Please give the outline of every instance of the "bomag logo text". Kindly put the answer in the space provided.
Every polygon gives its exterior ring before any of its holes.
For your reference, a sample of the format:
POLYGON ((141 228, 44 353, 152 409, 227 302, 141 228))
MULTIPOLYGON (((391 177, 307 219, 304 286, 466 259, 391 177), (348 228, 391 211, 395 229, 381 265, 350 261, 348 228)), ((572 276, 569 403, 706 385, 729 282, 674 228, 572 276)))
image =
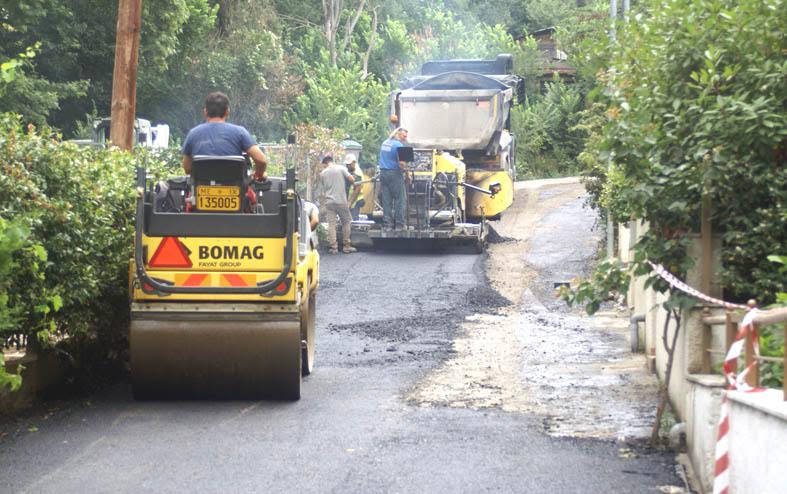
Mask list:
POLYGON ((248 260, 255 259, 260 260, 264 258, 263 247, 259 246, 252 247, 246 246, 241 247, 235 246, 199 246, 198 252, 200 260, 210 259, 217 260, 248 260))

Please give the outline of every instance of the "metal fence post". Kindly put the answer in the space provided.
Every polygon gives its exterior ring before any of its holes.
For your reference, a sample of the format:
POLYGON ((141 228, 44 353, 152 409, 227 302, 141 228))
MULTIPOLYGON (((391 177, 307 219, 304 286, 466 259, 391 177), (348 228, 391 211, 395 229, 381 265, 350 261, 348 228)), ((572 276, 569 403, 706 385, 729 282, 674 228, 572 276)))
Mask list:
POLYGON ((704 323, 703 319, 711 315, 710 308, 706 306, 703 308, 700 320, 702 334, 701 337, 702 352, 701 361, 701 373, 707 374, 711 372, 711 361, 710 357, 711 337, 711 333, 712 329, 711 326, 704 323))
POLYGON ((729 309, 725 313, 725 356, 729 350, 731 346, 734 341, 737 331, 736 325, 733 321, 732 317, 732 313, 729 309))
MULTIPOLYGON (((746 377, 746 381, 750 386, 755 387, 759 385, 759 361, 756 360, 754 354, 754 348, 752 335, 752 331, 746 331, 745 348, 745 364, 746 368, 752 367, 746 377)), ((756 329, 757 324, 753 324, 753 328, 756 329)))

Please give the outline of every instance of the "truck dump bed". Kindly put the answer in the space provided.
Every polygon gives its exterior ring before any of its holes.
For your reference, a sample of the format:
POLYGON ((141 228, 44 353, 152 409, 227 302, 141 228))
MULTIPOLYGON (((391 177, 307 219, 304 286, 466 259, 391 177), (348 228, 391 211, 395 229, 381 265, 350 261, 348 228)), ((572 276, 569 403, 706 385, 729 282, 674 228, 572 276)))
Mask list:
POLYGON ((449 72, 425 79, 416 78, 412 87, 402 90, 398 95, 402 127, 408 128, 410 141, 414 147, 450 149, 484 149, 499 136, 499 131, 505 127, 513 95, 513 88, 504 82, 505 78, 496 78, 480 74, 467 72, 449 72))

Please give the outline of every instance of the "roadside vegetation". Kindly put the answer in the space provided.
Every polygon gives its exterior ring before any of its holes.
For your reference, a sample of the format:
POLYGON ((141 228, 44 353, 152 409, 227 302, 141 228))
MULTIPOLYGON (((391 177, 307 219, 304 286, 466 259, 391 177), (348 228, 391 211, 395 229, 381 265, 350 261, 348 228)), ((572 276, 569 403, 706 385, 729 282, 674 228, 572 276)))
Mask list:
MULTIPOLYGON (((761 307, 786 303, 787 277, 783 268, 787 231, 787 92, 787 7, 783 0, 678 0, 666 3, 653 0, 638 2, 628 21, 617 23, 615 41, 605 31, 590 31, 577 43, 579 71, 590 90, 582 123, 588 134, 579 157, 593 205, 618 222, 645 222, 649 228, 634 247, 634 262, 628 267, 613 259, 602 262, 592 278, 563 293, 566 301, 585 305, 592 314, 611 292, 625 292, 632 276, 652 273, 649 262, 662 265, 682 279, 695 264, 687 249, 698 233, 703 199, 710 211, 713 230, 722 240, 720 277, 725 299, 742 303, 754 298, 761 307)), ((781 328, 763 328, 761 341, 764 355, 783 355, 784 343, 781 328)), ((664 308, 678 321, 679 311, 693 305, 695 301, 673 290, 664 308)), ((765 371, 768 384, 781 385, 781 364, 767 364, 765 371)), ((668 284, 653 274, 647 284, 662 292, 670 291, 668 284)))

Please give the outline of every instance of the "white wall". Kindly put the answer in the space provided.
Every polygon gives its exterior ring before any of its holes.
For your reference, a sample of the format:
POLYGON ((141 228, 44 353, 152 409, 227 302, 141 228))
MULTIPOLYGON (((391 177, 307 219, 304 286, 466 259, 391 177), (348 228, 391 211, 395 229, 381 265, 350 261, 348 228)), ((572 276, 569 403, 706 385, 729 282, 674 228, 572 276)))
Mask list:
POLYGON ((695 473, 703 491, 712 492, 713 477, 715 462, 715 446, 718 430, 718 425, 720 406, 725 385, 725 379, 719 375, 695 375, 689 377, 690 386, 686 410, 686 438, 689 457, 695 473))
POLYGON ((782 390, 768 390, 758 393, 730 392, 731 405, 729 441, 731 493, 739 494, 784 494, 787 490, 787 402, 783 401, 782 390))

